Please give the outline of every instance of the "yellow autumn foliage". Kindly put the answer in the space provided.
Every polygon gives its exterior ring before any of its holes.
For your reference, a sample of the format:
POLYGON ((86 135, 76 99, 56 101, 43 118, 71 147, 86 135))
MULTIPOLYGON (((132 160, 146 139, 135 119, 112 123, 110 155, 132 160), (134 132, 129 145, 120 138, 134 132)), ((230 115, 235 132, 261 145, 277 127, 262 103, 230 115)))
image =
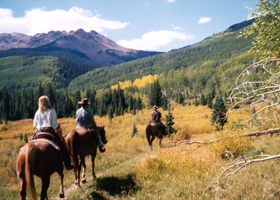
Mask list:
POLYGON ((111 89, 114 90, 119 88, 122 89, 133 86, 135 86, 139 88, 146 86, 148 84, 155 82, 157 79, 158 81, 159 75, 155 74, 156 75, 150 75, 152 74, 145 76, 141 77, 143 78, 138 78, 133 81, 133 84, 130 80, 122 82, 123 81, 118 82, 118 84, 111 86, 111 89))

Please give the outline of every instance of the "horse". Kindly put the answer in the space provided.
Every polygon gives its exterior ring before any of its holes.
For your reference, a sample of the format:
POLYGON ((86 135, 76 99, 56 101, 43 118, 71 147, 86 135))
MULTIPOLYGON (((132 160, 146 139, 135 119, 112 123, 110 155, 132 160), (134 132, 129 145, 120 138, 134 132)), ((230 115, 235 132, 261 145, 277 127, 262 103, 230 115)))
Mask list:
MULTIPOLYGON (((47 191, 49 187, 50 181, 50 177, 55 171, 59 174, 61 182, 59 198, 64 198, 64 194, 63 177, 64 179, 63 170, 63 165, 60 152, 59 153, 60 148, 53 142, 49 140, 44 138, 36 139, 30 141, 21 148, 17 159, 16 166, 16 171, 19 183, 19 191, 21 200, 26 200, 26 186, 29 192, 31 200, 37 200, 37 196, 35 187, 34 182, 34 175, 40 177, 42 181, 41 200, 48 199, 47 195, 47 191)), ((46 135, 50 135, 47 132, 46 135)))
POLYGON ((157 123, 153 122, 149 122, 149 123, 146 127, 146 137, 151 150, 152 150, 152 145, 153 141, 155 138, 155 137, 159 138, 159 147, 162 147, 162 143, 161 142, 164 135, 166 135, 165 128, 165 127, 162 123, 159 127, 157 123))
MULTIPOLYGON (((82 183, 86 183, 85 172, 86 167, 85 162, 85 156, 90 155, 91 155, 92 169, 92 174, 93 178, 96 178, 94 167, 95 166, 94 161, 97 151, 97 146, 98 146, 95 135, 89 130, 87 128, 83 127, 79 127, 79 128, 74 129, 68 133, 65 137, 65 141, 69 149, 71 154, 72 160, 74 164, 75 183, 79 189, 80 187, 80 176, 81 168, 83 167, 82 179, 82 183)), ((97 130, 100 134, 103 144, 106 144, 107 142, 105 135, 105 131, 104 126, 99 126, 98 125, 97 130)))

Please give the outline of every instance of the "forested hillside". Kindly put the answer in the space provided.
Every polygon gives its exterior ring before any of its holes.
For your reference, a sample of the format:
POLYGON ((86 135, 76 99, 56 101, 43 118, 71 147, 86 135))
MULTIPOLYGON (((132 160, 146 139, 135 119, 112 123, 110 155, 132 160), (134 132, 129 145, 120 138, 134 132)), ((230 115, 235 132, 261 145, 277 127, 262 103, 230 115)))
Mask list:
MULTIPOLYGON (((107 87, 114 85, 121 81, 129 80, 133 81, 137 78, 151 74, 165 74, 167 75, 170 70, 181 70, 190 81, 188 87, 194 92, 200 92, 210 85, 213 85, 218 88, 222 85, 221 74, 224 71, 236 70, 235 74, 239 73, 242 68, 252 60, 252 56, 248 52, 251 46, 252 38, 247 39, 243 38, 238 38, 239 31, 234 32, 228 32, 211 37, 206 39, 201 42, 189 47, 163 54, 137 60, 122 64, 91 71, 71 81, 68 88, 71 90, 82 88, 92 88, 97 89, 107 87), (239 71, 235 69, 239 67, 239 71)), ((231 78, 231 73, 227 73, 228 77, 226 78, 231 78)))
POLYGON ((56 57, 50 56, 13 56, 0 58, 0 118, 6 121, 27 118, 32 118, 37 108, 38 97, 43 94, 47 94, 57 110, 58 117, 67 117, 72 116, 79 100, 83 97, 88 97, 92 103, 91 111, 100 116, 108 115, 112 117, 122 115, 126 113, 136 113, 136 111, 156 104, 166 109, 168 102, 175 101, 183 105, 187 99, 189 103, 206 105, 205 101, 200 103, 198 98, 208 100, 210 108, 215 95, 225 94, 237 76, 254 59, 253 54, 248 53, 251 46, 252 38, 238 38, 240 29, 233 32, 228 31, 214 35, 192 46, 162 54, 109 67, 98 68, 94 65, 79 64, 56 57), (122 82, 131 83, 128 87, 122 87, 122 82), (151 79, 145 83, 144 79, 151 79), (142 84, 132 84, 137 82, 142 84))
POLYGON ((41 84, 45 86, 49 83, 51 83, 55 89, 66 88, 71 80, 82 74, 83 74, 97 67, 96 65, 89 65, 79 64, 52 56, 11 56, 7 57, 0 58, 0 89, 5 88, 10 91, 19 90, 26 89, 24 90, 33 89, 37 87, 41 84))

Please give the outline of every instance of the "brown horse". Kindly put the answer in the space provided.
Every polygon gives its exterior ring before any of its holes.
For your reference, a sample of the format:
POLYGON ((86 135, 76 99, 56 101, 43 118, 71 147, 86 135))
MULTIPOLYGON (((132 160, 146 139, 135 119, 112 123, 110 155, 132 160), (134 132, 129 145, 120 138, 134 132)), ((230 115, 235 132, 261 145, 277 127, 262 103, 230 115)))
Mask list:
POLYGON ((159 146, 162 147, 162 146, 161 142, 164 135, 166 135, 165 132, 165 127, 162 123, 160 126, 160 128, 157 123, 153 122, 150 122, 146 127, 146 137, 149 145, 152 151, 152 145, 153 141, 155 138, 155 137, 159 138, 159 146))
POLYGON ((29 192, 31 200, 37 200, 37 196, 35 187, 34 182, 34 175, 40 177, 42 181, 41 200, 48 199, 47 194, 47 190, 49 186, 50 182, 50 176, 56 171, 59 175, 61 180, 60 193, 60 198, 64 198, 63 183, 63 166, 61 156, 59 151, 59 147, 51 141, 44 139, 36 139, 30 141, 22 147, 20 151, 17 159, 16 168, 19 184, 19 188, 20 196, 21 200, 26 200, 26 186, 29 192))
MULTIPOLYGON (((96 156, 97 150, 97 146, 98 146, 95 135, 87 129, 83 127, 79 127, 71 131, 65 136, 65 140, 68 147, 70 151, 73 163, 74 163, 75 183, 79 188, 80 186, 80 175, 81 169, 83 166, 82 181, 84 183, 86 182, 85 173, 86 166, 85 163, 85 156, 90 155, 91 155, 92 169, 92 175, 94 179, 96 176, 94 170, 94 160, 96 156)), ((107 142, 105 135, 105 131, 104 126, 99 126, 98 125, 97 130, 100 134, 103 144, 106 144, 107 142)))

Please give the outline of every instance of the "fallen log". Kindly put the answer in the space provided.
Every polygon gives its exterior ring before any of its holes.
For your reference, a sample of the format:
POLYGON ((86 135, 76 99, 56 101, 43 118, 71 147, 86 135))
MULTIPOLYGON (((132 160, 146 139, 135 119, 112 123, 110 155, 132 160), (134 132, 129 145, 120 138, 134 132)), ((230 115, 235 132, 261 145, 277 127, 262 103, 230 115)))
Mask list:
POLYGON ((259 137, 257 136, 265 135, 269 134, 272 135, 276 133, 280 132, 280 128, 276 128, 274 129, 270 129, 262 131, 255 132, 249 133, 238 135, 234 135, 220 138, 215 140, 211 140, 207 142, 199 141, 184 140, 178 141, 173 141, 165 143, 167 144, 173 144, 177 145, 182 144, 190 144, 188 145, 195 144, 200 144, 204 145, 211 144, 215 142, 217 142, 223 139, 235 137, 250 137, 254 136, 259 137))

